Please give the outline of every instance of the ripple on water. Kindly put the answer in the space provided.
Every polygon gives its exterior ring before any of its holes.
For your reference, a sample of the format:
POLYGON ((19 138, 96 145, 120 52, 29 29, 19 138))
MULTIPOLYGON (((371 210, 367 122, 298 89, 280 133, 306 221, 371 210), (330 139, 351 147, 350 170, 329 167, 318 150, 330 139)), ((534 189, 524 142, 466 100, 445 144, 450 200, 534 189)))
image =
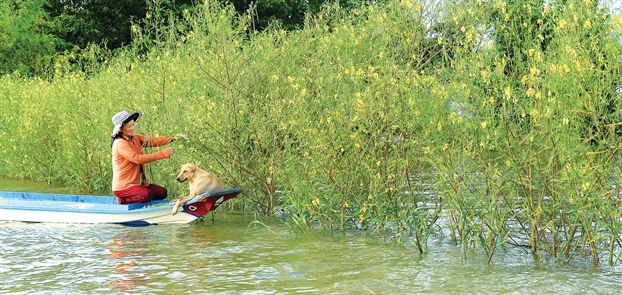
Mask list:
POLYGON ((216 222, 199 225, 155 226, 136 228, 112 225, 62 225, 15 223, 0 223, 0 293, 23 294, 104 294, 119 293, 156 294, 280 294, 298 293, 415 294, 421 293, 472 294, 492 293, 519 294, 531 293, 608 294, 619 292, 619 274, 610 269, 568 264, 546 265, 535 265, 519 251, 509 251, 489 265, 481 253, 467 252, 467 260, 462 259, 458 248, 449 243, 440 241, 430 243, 428 253, 420 255, 395 246, 382 246, 375 238, 352 233, 332 237, 316 233, 298 236, 288 234, 288 229, 274 220, 267 225, 272 228, 248 226, 253 219, 243 216, 216 215, 216 222))

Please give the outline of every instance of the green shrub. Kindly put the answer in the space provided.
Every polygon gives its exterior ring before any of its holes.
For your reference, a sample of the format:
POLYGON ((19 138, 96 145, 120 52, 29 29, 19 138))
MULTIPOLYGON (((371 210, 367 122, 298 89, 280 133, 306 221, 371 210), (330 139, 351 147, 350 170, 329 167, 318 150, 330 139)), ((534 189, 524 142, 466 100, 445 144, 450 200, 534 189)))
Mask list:
MULTIPOLYGON (((534 254, 569 259, 577 254, 587 254, 596 264, 604 254, 611 264, 618 262, 620 250, 618 200, 620 186, 619 93, 622 48, 620 44, 621 17, 597 9, 590 1, 544 2, 463 2, 443 8, 444 14, 436 14, 433 7, 409 0, 364 6, 349 13, 329 5, 319 15, 307 18, 304 28, 289 33, 275 26, 259 34, 249 28, 249 16, 238 16, 232 8, 211 4, 187 13, 185 21, 157 30, 175 29, 155 50, 143 55, 140 50, 127 50, 108 60, 106 70, 92 76, 64 70, 51 82, 4 76, 0 85, 0 123, 7 127, 0 145, 0 174, 48 181, 92 191, 110 190, 110 116, 120 110, 141 109, 145 114, 137 126, 140 133, 151 135, 189 134, 189 142, 176 142, 177 153, 169 160, 149 164, 149 179, 168 187, 172 198, 186 194, 187 187, 174 182, 177 166, 190 161, 222 177, 228 186, 243 188, 244 196, 226 204, 229 210, 279 215, 299 234, 316 227, 324 231, 359 229, 379 235, 386 242, 409 246, 423 253, 431 235, 447 235, 463 248, 479 248, 490 258, 507 243, 529 248, 534 254), (438 15, 437 25, 431 25, 431 15, 438 15)), ((136 31, 136 45, 147 40, 139 39, 152 33, 136 31)))

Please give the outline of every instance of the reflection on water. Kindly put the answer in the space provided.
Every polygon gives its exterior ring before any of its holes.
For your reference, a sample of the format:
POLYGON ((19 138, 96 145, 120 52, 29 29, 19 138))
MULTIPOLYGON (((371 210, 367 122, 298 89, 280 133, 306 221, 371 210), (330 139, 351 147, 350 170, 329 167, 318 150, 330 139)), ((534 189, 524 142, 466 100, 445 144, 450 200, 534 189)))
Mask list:
POLYGON ((217 214, 214 223, 210 221, 197 225, 152 226, 135 228, 115 225, 51 224, 0 222, 0 294, 285 294, 300 293, 323 294, 574 294, 619 294, 622 287, 621 269, 602 266, 593 269, 588 260, 571 264, 556 262, 535 263, 526 251, 511 248, 500 250, 488 266, 484 253, 468 252, 466 261, 461 258, 460 248, 445 240, 432 239, 427 254, 419 255, 399 247, 382 245, 377 238, 351 232, 329 236, 312 232, 303 236, 290 235, 287 227, 275 219, 263 219, 270 228, 250 225, 253 217, 217 214))
POLYGON ((12 191, 35 192, 42 192, 64 194, 96 195, 107 195, 112 196, 112 192, 95 192, 87 193, 78 191, 74 189, 55 185, 48 185, 44 183, 40 182, 24 180, 17 180, 0 177, 0 191, 12 191))
POLYGON ((147 244, 141 241, 138 232, 130 231, 123 231, 113 237, 108 248, 110 252, 110 259, 116 261, 115 268, 111 274, 121 276, 112 280, 107 285, 118 291, 129 291, 135 289, 136 286, 142 282, 149 280, 150 276, 149 273, 140 272, 137 267, 142 260, 146 257, 147 249, 147 244))
POLYGON ((14 191, 37 192, 64 193, 71 193, 71 189, 65 187, 55 186, 49 186, 44 183, 31 181, 21 180, 16 180, 0 177, 0 190, 5 191, 14 191))

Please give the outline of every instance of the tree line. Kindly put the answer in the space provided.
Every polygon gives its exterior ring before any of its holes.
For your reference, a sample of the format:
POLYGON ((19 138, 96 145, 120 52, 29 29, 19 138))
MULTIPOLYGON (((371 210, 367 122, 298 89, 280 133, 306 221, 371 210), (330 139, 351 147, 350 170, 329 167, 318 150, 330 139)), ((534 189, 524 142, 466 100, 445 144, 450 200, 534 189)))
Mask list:
MULTIPOLYGON (((196 5, 201 3, 197 0, 6 0, 0 2, 0 74, 12 74, 17 73, 24 76, 50 76, 54 71, 55 61, 59 58, 67 58, 78 64, 89 56, 88 51, 89 47, 94 45, 110 52, 132 44, 132 25, 145 26, 145 21, 155 14, 168 18, 182 18, 184 12, 192 11, 196 5)), ((266 0, 258 1, 236 0, 216 0, 231 3, 241 15, 247 13, 253 17, 252 30, 264 30, 270 25, 276 23, 286 30, 292 30, 302 27, 306 13, 316 14, 327 0, 298 1, 294 0, 266 0)), ((342 7, 355 6, 356 0, 340 2, 342 7)))

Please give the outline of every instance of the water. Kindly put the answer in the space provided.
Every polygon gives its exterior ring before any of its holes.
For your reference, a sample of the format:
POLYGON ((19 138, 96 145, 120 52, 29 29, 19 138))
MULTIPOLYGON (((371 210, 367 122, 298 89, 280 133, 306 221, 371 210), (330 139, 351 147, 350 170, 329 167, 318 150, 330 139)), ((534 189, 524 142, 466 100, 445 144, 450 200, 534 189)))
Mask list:
MULTIPOLYGON (((254 222, 254 217, 229 214, 215 214, 214 218, 195 225, 151 226, 138 228, 113 225, 48 224, 0 222, 0 294, 288 294, 297 293, 322 294, 619 294, 622 286, 620 269, 605 266, 593 267, 588 263, 537 262, 521 249, 508 249, 495 257, 489 266, 484 254, 468 251, 466 260, 461 258, 460 250, 449 241, 434 239, 430 244, 428 253, 421 255, 399 247, 382 245, 378 238, 354 232, 330 236, 314 232, 300 236, 290 233, 287 227, 276 219, 264 218, 263 224, 254 222)), ((33 188, 26 184, 19 184, 22 189, 33 188)))

